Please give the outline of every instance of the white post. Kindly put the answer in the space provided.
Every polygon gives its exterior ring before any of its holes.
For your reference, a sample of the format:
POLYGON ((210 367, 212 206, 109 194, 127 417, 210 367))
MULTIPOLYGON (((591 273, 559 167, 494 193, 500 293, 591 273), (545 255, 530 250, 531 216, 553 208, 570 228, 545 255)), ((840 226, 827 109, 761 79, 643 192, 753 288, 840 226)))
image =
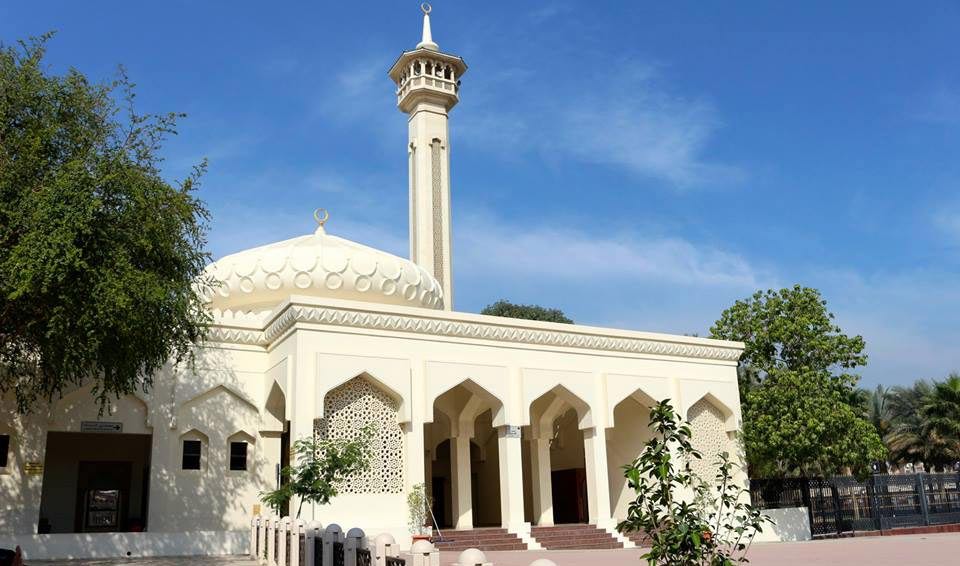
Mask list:
POLYGON ((609 526, 613 522, 611 513, 606 445, 605 429, 601 427, 594 427, 583 431, 584 439, 586 474, 588 491, 589 523, 603 527, 609 526))
POLYGON ((455 520, 455 528, 459 530, 473 529, 472 491, 471 483, 470 438, 466 435, 459 435, 451 438, 451 469, 454 475, 453 482, 453 513, 455 520))
POLYGON ((287 566, 287 558, 289 546, 289 542, 287 536, 290 529, 290 516, 281 518, 278 533, 278 566, 287 566))
POLYGON ((307 524, 304 539, 304 562, 305 566, 317 566, 318 562, 315 552, 316 539, 322 538, 323 528, 321 523, 316 521, 312 521, 307 524))
POLYGON ((323 551, 322 560, 322 566, 334 566, 334 542, 340 542, 343 534, 340 526, 334 523, 327 526, 323 535, 323 543, 322 547, 323 551))
POLYGON ((299 566, 300 562, 301 549, 300 542, 300 536, 304 531, 304 523, 302 520, 298 519, 291 523, 290 545, 289 564, 292 566, 299 566))
POLYGON ((503 426, 498 428, 501 506, 501 520, 504 527, 515 531, 522 528, 524 523, 522 464, 522 451, 519 427, 503 426))
POLYGON ((475 548, 469 548, 460 553, 456 561, 452 566, 493 566, 493 564, 487 560, 487 558, 483 552, 475 548))
POLYGON ((412 546, 410 551, 411 559, 411 566, 439 566, 439 551, 429 541, 423 540, 418 540, 412 546))
POLYGON ((249 549, 249 555, 254 559, 257 555, 257 539, 259 524, 259 516, 254 516, 251 520, 251 527, 249 549))
POLYGON ((398 550, 396 546, 396 542, 393 536, 387 533, 384 533, 377 536, 374 540, 374 561, 377 566, 386 566, 386 558, 389 556, 398 556, 398 550))
POLYGON ((365 535, 362 529, 358 528, 352 528, 346 533, 345 548, 345 566, 357 566, 358 562, 357 557, 358 550, 366 547, 365 542, 365 535))
POLYGON ((262 517, 258 517, 258 533, 257 556, 258 562, 262 564, 265 563, 266 558, 266 540, 267 524, 270 518, 260 516, 262 517))
POLYGON ((268 518, 267 537, 267 561, 268 566, 276 566, 275 556, 276 546, 276 534, 277 518, 275 517, 268 518))

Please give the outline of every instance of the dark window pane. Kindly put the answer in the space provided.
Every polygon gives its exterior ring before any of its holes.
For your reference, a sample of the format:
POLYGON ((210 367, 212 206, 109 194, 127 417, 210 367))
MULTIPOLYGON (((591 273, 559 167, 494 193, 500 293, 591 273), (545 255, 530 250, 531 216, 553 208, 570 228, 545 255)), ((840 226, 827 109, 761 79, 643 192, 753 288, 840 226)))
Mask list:
POLYGON ((247 468, 246 462, 247 456, 247 442, 230 442, 230 470, 246 470, 247 468))
POLYGON ((8 435, 0 435, 0 467, 6 467, 8 464, 8 456, 10 436, 8 435))
POLYGON ((202 446, 201 441, 195 440, 183 440, 182 469, 187 470, 199 470, 201 467, 201 452, 202 446))

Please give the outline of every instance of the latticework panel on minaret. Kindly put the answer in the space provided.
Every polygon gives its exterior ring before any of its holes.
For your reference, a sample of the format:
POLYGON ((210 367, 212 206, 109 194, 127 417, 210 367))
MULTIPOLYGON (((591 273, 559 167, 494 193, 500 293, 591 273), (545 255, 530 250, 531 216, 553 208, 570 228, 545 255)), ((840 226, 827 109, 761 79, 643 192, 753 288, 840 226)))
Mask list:
POLYGON ((702 459, 691 459, 691 465, 692 471, 705 481, 712 482, 718 470, 717 462, 720 454, 725 451, 733 458, 730 448, 731 442, 726 431, 725 419, 722 412, 706 399, 701 399, 688 410, 688 417, 692 434, 691 443, 702 455, 702 459))
POLYGON ((377 432, 371 442, 371 456, 369 468, 364 472, 353 476, 337 488, 340 493, 366 494, 371 493, 401 493, 403 489, 404 454, 402 430, 398 422, 398 402, 365 378, 357 377, 327 393, 324 400, 324 418, 315 420, 315 433, 319 439, 333 439, 344 440, 356 438, 365 427, 372 425, 377 432))

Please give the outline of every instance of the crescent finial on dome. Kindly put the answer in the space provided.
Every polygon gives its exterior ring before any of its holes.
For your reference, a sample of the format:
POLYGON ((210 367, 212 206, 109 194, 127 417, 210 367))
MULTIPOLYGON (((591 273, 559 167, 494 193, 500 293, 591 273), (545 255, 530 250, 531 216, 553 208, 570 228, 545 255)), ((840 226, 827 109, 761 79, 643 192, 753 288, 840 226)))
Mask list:
POLYGON ((328 211, 324 208, 317 208, 314 212, 314 218, 318 225, 318 228, 315 233, 319 234, 321 233, 325 233, 324 227, 330 216, 328 211))

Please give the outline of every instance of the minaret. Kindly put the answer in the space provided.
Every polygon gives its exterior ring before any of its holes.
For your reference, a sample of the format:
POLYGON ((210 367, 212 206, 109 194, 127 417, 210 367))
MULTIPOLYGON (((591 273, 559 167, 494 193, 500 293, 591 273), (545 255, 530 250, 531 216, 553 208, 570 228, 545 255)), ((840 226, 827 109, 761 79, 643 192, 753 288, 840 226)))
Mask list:
POLYGON ((448 113, 458 102, 459 79, 465 72, 467 67, 462 58, 441 52, 432 38, 430 19, 431 6, 425 2, 421 7, 423 14, 423 37, 414 50, 403 52, 388 74, 396 85, 399 109, 408 115, 409 212, 411 260, 432 274, 441 283, 445 310, 452 310, 453 303, 452 282, 449 136, 448 113))

